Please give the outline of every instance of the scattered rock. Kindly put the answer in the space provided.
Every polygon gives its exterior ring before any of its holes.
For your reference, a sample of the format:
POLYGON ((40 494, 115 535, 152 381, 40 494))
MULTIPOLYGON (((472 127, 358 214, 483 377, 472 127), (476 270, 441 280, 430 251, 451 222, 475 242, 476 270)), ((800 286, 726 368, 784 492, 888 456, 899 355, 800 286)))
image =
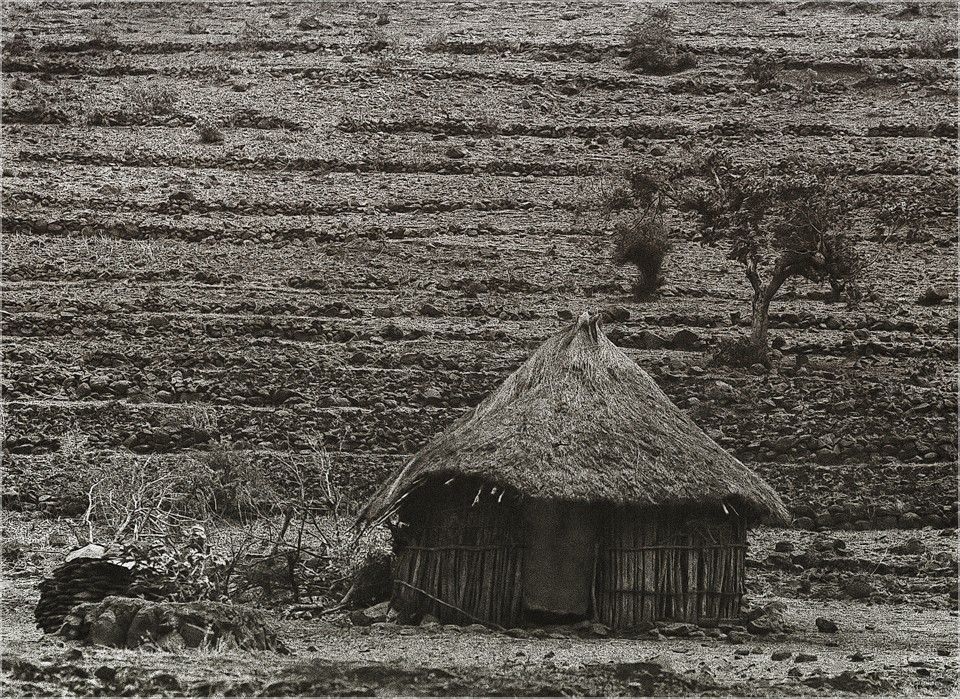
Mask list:
POLYGON ((610 629, 602 623, 591 623, 587 629, 587 633, 592 636, 601 637, 607 637, 610 633, 610 629))
POLYGON ((505 635, 513 638, 522 639, 528 639, 532 637, 532 634, 528 631, 524 629, 520 628, 514 628, 504 631, 505 635))
POLYGON ((648 330, 642 330, 638 335, 638 346, 643 349, 654 350, 663 348, 668 344, 666 339, 648 330))
POLYGON ((422 399, 426 405, 437 406, 443 405, 443 397, 440 391, 435 388, 427 388, 422 394, 422 399))
POLYGON ((782 633, 784 629, 784 615, 787 607, 783 602, 773 601, 765 605, 748 611, 746 615, 747 622, 746 627, 751 634, 762 635, 770 633, 782 633))
POLYGON ((308 15, 300 19, 297 25, 301 30, 308 31, 318 29, 323 23, 316 16, 308 15))
POLYGON ((906 512, 899 517, 899 524, 900 528, 907 529, 915 529, 919 528, 923 525, 921 517, 917 514, 913 512, 906 512))
POLYGON ((777 552, 788 553, 795 551, 795 546, 792 542, 788 541, 780 541, 775 544, 774 550, 777 552))
POLYGON ((438 629, 441 625, 439 621, 436 617, 431 614, 425 614, 421 620, 419 627, 426 629, 438 629))
POLYGON ((101 559, 105 557, 107 553, 106 547, 92 543, 78 549, 74 550, 67 554, 64 560, 68 563, 75 560, 84 559, 101 559))
POLYGON ((832 620, 822 617, 818 617, 815 621, 818 630, 823 633, 836 633, 839 629, 838 625, 832 620))
POLYGON ((673 637, 685 637, 690 635, 693 631, 697 630, 695 625, 684 623, 667 623, 663 624, 657 624, 660 631, 664 636, 673 637))
POLYGON ((441 317, 445 315, 442 311, 432 304, 426 303, 420 307, 419 311, 422 316, 431 317, 441 317))
POLYGON ((699 336, 693 331, 684 328, 676 332, 672 338, 670 344, 673 349, 684 350, 692 350, 699 346, 700 340, 699 336))
POLYGON ((738 631, 732 630, 727 633, 727 641, 732 644, 743 644, 749 639, 749 635, 745 632, 738 631))
POLYGON ((349 618, 352 624, 356 626, 370 626, 375 623, 386 622, 390 609, 390 601, 385 601, 362 610, 357 610, 350 613, 349 618))
POLYGON ((288 652, 261 612, 238 605, 231 605, 214 602, 196 602, 188 603, 154 602, 137 598, 111 596, 98 603, 87 603, 76 606, 65 619, 60 633, 68 638, 88 641, 95 644, 131 648, 147 644, 174 652, 187 648, 231 647, 246 650, 269 650, 288 652))
POLYGON ((818 655, 801 652, 796 655, 794 661, 796 663, 813 662, 818 660, 818 655))
POLYGON ((104 682, 111 682, 117 677, 117 669, 111 666, 103 665, 94 670, 94 676, 104 682))
POLYGON ((869 597, 877 591, 867 580, 858 579, 850 582, 844 589, 844 594, 853 599, 864 599, 869 597))
POLYGON ((792 657, 792 651, 780 650, 778 651, 774 651, 771 655, 771 660, 776 661, 781 661, 786 660, 792 657))
POLYGON ((910 538, 905 542, 890 548, 890 553, 897 555, 920 555, 926 552, 927 548, 919 538, 910 538))
POLYGON ((630 319, 630 311, 620 306, 604 308, 601 312, 605 322, 612 323, 625 322, 630 319))
POLYGON ((950 290, 946 287, 930 286, 921 294, 917 301, 918 305, 929 306, 938 305, 950 298, 950 290))
POLYGON ((891 515, 886 515, 875 518, 875 526, 879 529, 896 529, 898 526, 898 517, 891 515))

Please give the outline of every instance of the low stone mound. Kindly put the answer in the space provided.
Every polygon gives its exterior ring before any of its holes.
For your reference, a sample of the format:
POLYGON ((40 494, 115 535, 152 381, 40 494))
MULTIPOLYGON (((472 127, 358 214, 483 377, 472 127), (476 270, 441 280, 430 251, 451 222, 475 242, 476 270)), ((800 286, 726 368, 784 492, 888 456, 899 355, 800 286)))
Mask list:
POLYGON ((133 648, 149 644, 166 651, 177 651, 187 648, 203 648, 288 651, 271 628, 262 613, 248 608, 209 601, 184 603, 158 602, 134 598, 111 596, 98 603, 77 604, 65 618, 60 634, 71 640, 82 640, 91 644, 123 648, 133 648))

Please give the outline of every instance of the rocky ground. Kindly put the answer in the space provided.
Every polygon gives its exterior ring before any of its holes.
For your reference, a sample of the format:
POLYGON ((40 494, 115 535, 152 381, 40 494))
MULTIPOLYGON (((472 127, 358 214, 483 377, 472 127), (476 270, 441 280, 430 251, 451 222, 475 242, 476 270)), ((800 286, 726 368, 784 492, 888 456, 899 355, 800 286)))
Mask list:
MULTIPOLYGON (((3 508, 28 516, 75 516, 85 508, 84 472, 114 456, 182 469, 219 444, 270 470, 278 463, 312 465, 318 446, 330 453, 336 485, 357 503, 408 455, 501 382, 541 340, 585 309, 622 306, 631 317, 607 330, 721 445, 769 479, 783 495, 801 529, 874 547, 876 552, 797 562, 809 542, 756 568, 795 609, 815 609, 820 589, 843 591, 860 574, 882 600, 843 602, 871 618, 870 645, 885 646, 904 625, 943 635, 955 626, 946 609, 956 590, 955 561, 895 560, 876 553, 913 536, 937 556, 957 524, 956 50, 954 5, 867 2, 695 3, 675 5, 678 40, 697 56, 698 66, 673 76, 647 76, 624 69, 623 31, 636 10, 617 3, 456 3, 441 14, 433 3, 8 3, 3 6, 3 508), (679 240, 667 262, 667 285, 657 299, 640 304, 628 294, 633 272, 610 264, 609 225, 600 212, 601 194, 637 156, 672 159, 687 138, 724 148, 748 162, 774 161, 799 152, 840 166, 866 205, 852 232, 873 263, 865 280, 873 293, 855 309, 832 301, 828 288, 790 283, 773 306, 774 371, 760 374, 709 365, 711 349, 747 324, 750 284, 722 251, 679 240), (915 208, 913 225, 883 246, 869 224, 879 205, 898 200, 915 208), (784 66, 778 86, 758 90, 743 73, 748 61, 766 51, 784 66), (801 90, 808 69, 816 72, 810 95, 801 90), (201 142, 211 123, 223 141, 201 142)), ((937 669, 931 671, 916 691, 936 693, 937 669)), ((491 638, 490 654, 520 641, 491 638)), ((26 595, 31 577, 6 580, 26 595)), ((803 686, 824 694, 843 688, 803 686)))
POLYGON ((290 654, 210 650, 167 652, 146 646, 131 650, 80 645, 33 629, 31 612, 37 598, 36 580, 61 562, 64 550, 47 543, 57 525, 46 518, 13 515, 5 525, 23 541, 25 552, 16 564, 7 561, 3 593, 4 693, 12 695, 158 695, 165 696, 350 694, 631 695, 777 696, 874 694, 908 696, 947 696, 956 693, 959 667, 956 631, 956 531, 833 532, 828 536, 795 530, 759 529, 750 537, 748 605, 755 609, 776 602, 783 604, 782 628, 765 628, 763 618, 742 627, 700 628, 685 624, 667 624, 625 635, 610 634, 605 628, 550 627, 497 632, 477 625, 464 628, 427 623, 414 627, 382 622, 356 626, 345 613, 312 619, 310 613, 265 612, 290 654))

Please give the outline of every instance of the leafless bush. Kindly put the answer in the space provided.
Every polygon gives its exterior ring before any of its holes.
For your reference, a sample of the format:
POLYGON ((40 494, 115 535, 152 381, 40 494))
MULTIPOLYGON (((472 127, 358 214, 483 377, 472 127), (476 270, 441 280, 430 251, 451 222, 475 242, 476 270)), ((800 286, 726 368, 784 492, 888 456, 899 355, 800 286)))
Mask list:
POLYGON ((368 592, 354 584, 358 572, 369 561, 383 555, 382 546, 380 552, 356 535, 354 518, 347 514, 346 500, 331 478, 332 468, 330 457, 322 447, 314 446, 308 463, 291 459, 284 462, 280 476, 284 480, 288 496, 277 504, 282 516, 262 519, 260 529, 240 543, 232 559, 245 561, 236 567, 230 588, 237 597, 265 601, 287 601, 295 604, 314 603, 325 609, 341 606, 353 599, 361 598, 368 592))
POLYGON ((613 180, 604 179, 599 182, 597 198, 600 210, 607 216, 632 208, 636 205, 631 189, 619 179, 613 180))
POLYGON ((910 57, 923 58, 940 58, 952 44, 956 43, 956 30, 945 24, 931 24, 923 27, 917 32, 914 42, 907 47, 907 53, 910 57))
POLYGON ((768 348, 765 343, 757 342, 746 336, 730 338, 723 338, 718 344, 711 358, 711 364, 716 365, 746 368, 759 364, 768 368, 770 363, 768 348))
POLYGON ((617 265, 632 264, 637 267, 638 277, 633 286, 635 296, 642 298, 654 292, 663 282, 661 271, 664 260, 671 247, 668 228, 661 217, 654 214, 634 213, 623 218, 615 225, 613 238, 614 246, 612 260, 617 265))
POLYGON ((744 69, 744 75, 755 83, 756 89, 764 89, 774 87, 779 84, 781 72, 781 67, 777 59, 768 54, 762 54, 753 57, 744 69))
POLYGON ((124 87, 124 98, 125 110, 133 114, 146 115, 163 115, 173 113, 178 100, 178 94, 173 88, 165 85, 147 84, 141 83, 124 87))
POLYGON ((27 36, 19 32, 14 32, 5 39, 2 44, 2 53, 11 56, 24 54, 29 52, 34 48, 27 36))
POLYGON ((95 541, 94 526, 97 522, 107 530, 114 541, 160 536, 176 528, 209 520, 212 487, 193 467, 180 470, 160 466, 152 459, 121 458, 94 465, 85 476, 88 506, 83 518, 89 541, 95 541))
POLYGON ((210 120, 203 118, 196 121, 195 128, 198 134, 198 138, 201 143, 210 144, 222 143, 224 140, 224 134, 217 124, 210 120))
POLYGON ((119 46, 119 41, 116 34, 108 23, 95 24, 86 29, 86 35, 90 44, 95 47, 104 48, 115 48, 119 46))
POLYGON ((429 52, 443 52, 446 48, 448 40, 448 36, 446 32, 435 32, 426 37, 424 41, 424 48, 429 52))
POLYGON ((196 479, 210 512, 219 516, 240 521, 250 521, 270 514, 279 498, 271 481, 262 465, 250 453, 231 449, 218 445, 195 464, 196 479))
POLYGON ((669 7, 657 7, 647 10, 644 14, 629 25, 626 34, 626 46, 629 51, 626 65, 630 69, 658 75, 675 73, 696 66, 696 58, 690 51, 680 51, 674 36, 675 13, 669 7))

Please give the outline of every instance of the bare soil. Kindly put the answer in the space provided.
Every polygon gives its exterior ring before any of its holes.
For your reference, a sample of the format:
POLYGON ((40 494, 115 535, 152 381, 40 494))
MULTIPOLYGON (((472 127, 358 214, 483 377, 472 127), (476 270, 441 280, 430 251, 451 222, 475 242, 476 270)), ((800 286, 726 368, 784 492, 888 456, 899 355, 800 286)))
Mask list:
POLYGON ((649 76, 624 69, 623 33, 636 8, 618 3, 128 3, 54 2, 3 4, 2 394, 4 539, 26 544, 26 561, 3 564, 4 691, 26 694, 168 693, 853 694, 943 695, 956 692, 957 354, 957 16, 953 3, 777 2, 675 4, 678 41, 697 56, 697 66, 676 75, 649 76), (282 461, 312 464, 317 443, 331 453, 336 484, 355 504, 426 441, 497 386, 543 339, 584 310, 616 306, 631 316, 607 330, 714 439, 777 486, 803 531, 758 529, 752 542, 751 598, 784 600, 797 631, 780 640, 514 637, 453 629, 354 628, 338 620, 277 619, 296 656, 192 655, 82 648, 82 655, 31 628, 36 582, 66 553, 45 543, 56 517, 74 517, 85 507, 84 476, 91 464, 116 457, 187 469, 219 442, 271 470, 282 461), (690 138, 756 164, 801 154, 841 167, 865 205, 851 232, 873 263, 865 281, 873 292, 856 307, 835 301, 826 287, 791 281, 772 306, 773 371, 762 373, 712 366, 709 355, 722 339, 745 332, 750 284, 724 253, 683 239, 691 223, 681 219, 660 296, 642 303, 629 296, 633 272, 610 264, 610 225, 600 212, 600 196, 639 155, 669 159, 690 138), (819 535, 846 541, 849 562, 768 557, 775 541, 792 540, 800 556, 819 535), (880 205, 898 200, 915 207, 913 224, 883 245, 870 224, 880 205), (759 91, 743 73, 748 61, 767 52, 783 65, 779 85, 759 91), (855 575, 865 577, 875 594, 857 601, 844 592, 855 575), (224 142, 201 144, 196 124, 217 123, 224 142), (917 537, 923 552, 899 557, 888 549, 917 537), (816 632, 817 615, 839 622, 838 634, 816 632), (941 303, 920 303, 931 286, 947 292, 941 303), (103 665, 118 670, 109 681, 88 675, 103 665), (811 95, 801 90, 808 69, 816 72, 811 95))

